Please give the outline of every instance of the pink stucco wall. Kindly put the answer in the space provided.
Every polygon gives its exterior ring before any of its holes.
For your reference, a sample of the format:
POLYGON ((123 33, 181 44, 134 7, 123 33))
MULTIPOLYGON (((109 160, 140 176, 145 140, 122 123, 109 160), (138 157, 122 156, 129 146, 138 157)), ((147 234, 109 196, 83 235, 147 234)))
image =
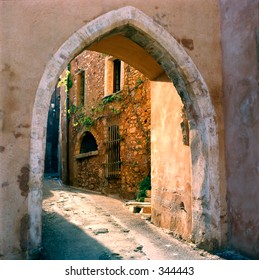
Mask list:
POLYGON ((259 257, 259 151, 258 147, 259 135, 259 100, 257 63, 258 57, 256 53, 256 32, 259 26, 258 7, 258 1, 231 1, 221 1, 222 25, 223 67, 224 84, 223 93, 225 120, 225 137, 227 169, 229 220, 229 243, 239 250, 257 258, 259 257))

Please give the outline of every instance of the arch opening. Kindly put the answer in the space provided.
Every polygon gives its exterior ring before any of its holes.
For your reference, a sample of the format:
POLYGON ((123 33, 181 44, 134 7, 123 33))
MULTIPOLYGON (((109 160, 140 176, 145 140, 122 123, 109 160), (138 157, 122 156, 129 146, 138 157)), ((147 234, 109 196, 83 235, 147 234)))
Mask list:
POLYGON ((93 151, 97 151, 98 149, 98 147, 95 139, 92 133, 88 131, 86 131, 83 136, 81 141, 80 150, 80 154, 85 153, 91 152, 93 151))
POLYGON ((189 139, 191 152, 191 168, 192 178, 191 182, 192 194, 192 222, 191 238, 194 242, 203 245, 208 248, 215 243, 220 246, 225 233, 221 229, 220 207, 225 203, 220 199, 219 172, 219 164, 217 126, 215 122, 215 113, 210 98, 209 92, 205 82, 191 59, 177 42, 166 30, 140 11, 132 7, 125 7, 120 9, 112 11, 93 20, 81 28, 64 43, 48 63, 37 90, 33 113, 31 137, 30 163, 31 167, 30 173, 29 212, 30 217, 29 236, 29 254, 33 254, 39 247, 41 243, 41 208, 45 145, 45 134, 48 108, 51 95, 61 73, 69 62, 84 49, 103 50, 124 60, 130 59, 131 64, 155 82, 164 78, 164 71, 174 85, 183 103, 189 123, 190 135, 189 139), (110 46, 110 40, 114 39, 132 43, 131 50, 133 52, 132 56, 125 55, 125 50, 120 54, 117 47, 112 50, 110 46), (141 63, 134 54, 134 52, 138 47, 145 52, 147 64, 141 63))

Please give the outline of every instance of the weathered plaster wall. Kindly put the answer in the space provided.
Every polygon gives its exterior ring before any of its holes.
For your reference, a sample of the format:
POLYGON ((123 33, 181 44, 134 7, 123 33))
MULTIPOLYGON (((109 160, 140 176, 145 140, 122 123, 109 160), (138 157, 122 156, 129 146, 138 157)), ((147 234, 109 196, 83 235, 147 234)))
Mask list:
POLYGON ((192 219, 192 197, 191 174, 191 160, 190 147, 183 144, 183 136, 181 127, 183 104, 175 88, 166 76, 159 77, 159 82, 152 82, 152 117, 151 122, 152 126, 152 143, 152 156, 152 220, 155 225, 171 230, 176 236, 189 240, 191 239, 192 219))
MULTIPOLYGON (((41 191, 34 187, 34 181, 29 187, 29 169, 39 173, 43 173, 41 162, 36 166, 31 166, 29 161, 31 116, 38 85, 48 62, 59 48, 74 32, 93 19, 109 11, 128 5, 136 7, 152 18, 162 26, 183 45, 203 76, 209 88, 216 111, 219 125, 219 138, 223 145, 223 127, 221 105, 221 61, 219 11, 218 2, 213 0, 193 0, 164 1, 150 0, 148 6, 145 1, 131 0, 125 1, 115 0, 101 1, 103 0, 89 1, 74 0, 72 5, 69 0, 45 1, 0 1, 1 24, 0 41, 1 45, 0 62, 0 82, 1 86, 0 101, 0 193, 1 208, 0 213, 0 255, 4 258, 19 258, 24 257, 21 252, 26 250, 28 222, 37 223, 28 216, 28 203, 27 196, 29 189, 40 199, 35 202, 35 206, 40 203, 41 191)), ((36 137, 34 144, 44 149, 45 129, 38 135, 31 135, 36 137)), ((222 159, 221 174, 224 174, 224 148, 222 144, 219 153, 222 159)), ((40 109, 45 108, 48 104, 41 104, 37 113, 41 115, 40 109)), ((40 207, 35 210, 35 216, 40 217, 40 207)), ((35 235, 40 240, 41 233, 40 229, 35 235)), ((224 176, 222 176, 221 188, 224 184, 224 176)), ((51 95, 43 101, 48 103, 51 95)), ((33 159, 37 162, 37 155, 33 155, 33 159)), ((54 67, 49 74, 51 76, 54 67)))
POLYGON ((259 257, 259 151, 258 147, 259 135, 259 102, 257 58, 256 51, 256 30, 259 26, 259 9, 257 0, 245 1, 231 1, 221 1, 222 25, 222 33, 224 84, 223 92, 224 90, 225 129, 228 193, 230 228, 229 235, 230 244, 239 250, 257 258, 259 257))

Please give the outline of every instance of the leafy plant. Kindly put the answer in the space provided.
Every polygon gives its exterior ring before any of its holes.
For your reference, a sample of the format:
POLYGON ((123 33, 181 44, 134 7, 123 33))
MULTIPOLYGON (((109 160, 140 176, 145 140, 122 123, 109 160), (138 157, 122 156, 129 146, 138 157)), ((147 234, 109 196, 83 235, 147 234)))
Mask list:
POLYGON ((81 123, 87 127, 90 127, 91 126, 93 122, 91 118, 91 117, 88 116, 83 119, 83 123, 81 123))
MULTIPOLYGON (((108 108, 107 114, 111 113, 115 115, 119 114, 128 107, 128 102, 135 102, 133 95, 135 90, 145 82, 139 77, 134 87, 128 89, 129 93, 128 95, 124 96, 122 91, 117 92, 103 98, 97 103, 94 107, 90 108, 90 113, 87 115, 85 114, 84 105, 76 105, 70 104, 68 112, 69 119, 73 120, 72 126, 81 129, 82 125, 89 129, 100 119, 104 117, 104 113, 108 108), (120 104, 115 104, 115 106, 111 106, 113 102, 120 102, 120 104)), ((70 77, 70 66, 69 64, 64 78, 59 81, 58 86, 66 86, 66 93, 74 85, 70 77)), ((138 120, 138 122, 145 135, 147 139, 148 137, 144 128, 143 130, 142 124, 138 120)), ((134 113, 137 115, 137 112, 134 113)), ((138 106, 138 104, 135 105, 138 106)))
POLYGON ((150 176, 146 176, 139 184, 139 193, 137 195, 136 201, 143 202, 146 197, 146 192, 147 190, 151 190, 151 178, 150 176))

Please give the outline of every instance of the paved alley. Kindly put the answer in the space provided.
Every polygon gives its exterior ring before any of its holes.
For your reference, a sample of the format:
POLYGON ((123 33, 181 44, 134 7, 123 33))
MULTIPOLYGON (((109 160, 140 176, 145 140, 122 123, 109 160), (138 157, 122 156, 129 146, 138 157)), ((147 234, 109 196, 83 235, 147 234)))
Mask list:
POLYGON ((200 250, 189 244, 186 244, 175 239, 169 234, 153 225, 147 220, 142 218, 140 214, 134 214, 130 212, 128 208, 124 206, 124 201, 115 198, 104 196, 99 194, 62 185, 59 180, 50 179, 45 181, 43 207, 43 242, 42 259, 57 260, 116 260, 121 259, 128 260, 132 259, 139 260, 158 260, 179 259, 184 260, 215 259, 219 259, 219 257, 200 250))

